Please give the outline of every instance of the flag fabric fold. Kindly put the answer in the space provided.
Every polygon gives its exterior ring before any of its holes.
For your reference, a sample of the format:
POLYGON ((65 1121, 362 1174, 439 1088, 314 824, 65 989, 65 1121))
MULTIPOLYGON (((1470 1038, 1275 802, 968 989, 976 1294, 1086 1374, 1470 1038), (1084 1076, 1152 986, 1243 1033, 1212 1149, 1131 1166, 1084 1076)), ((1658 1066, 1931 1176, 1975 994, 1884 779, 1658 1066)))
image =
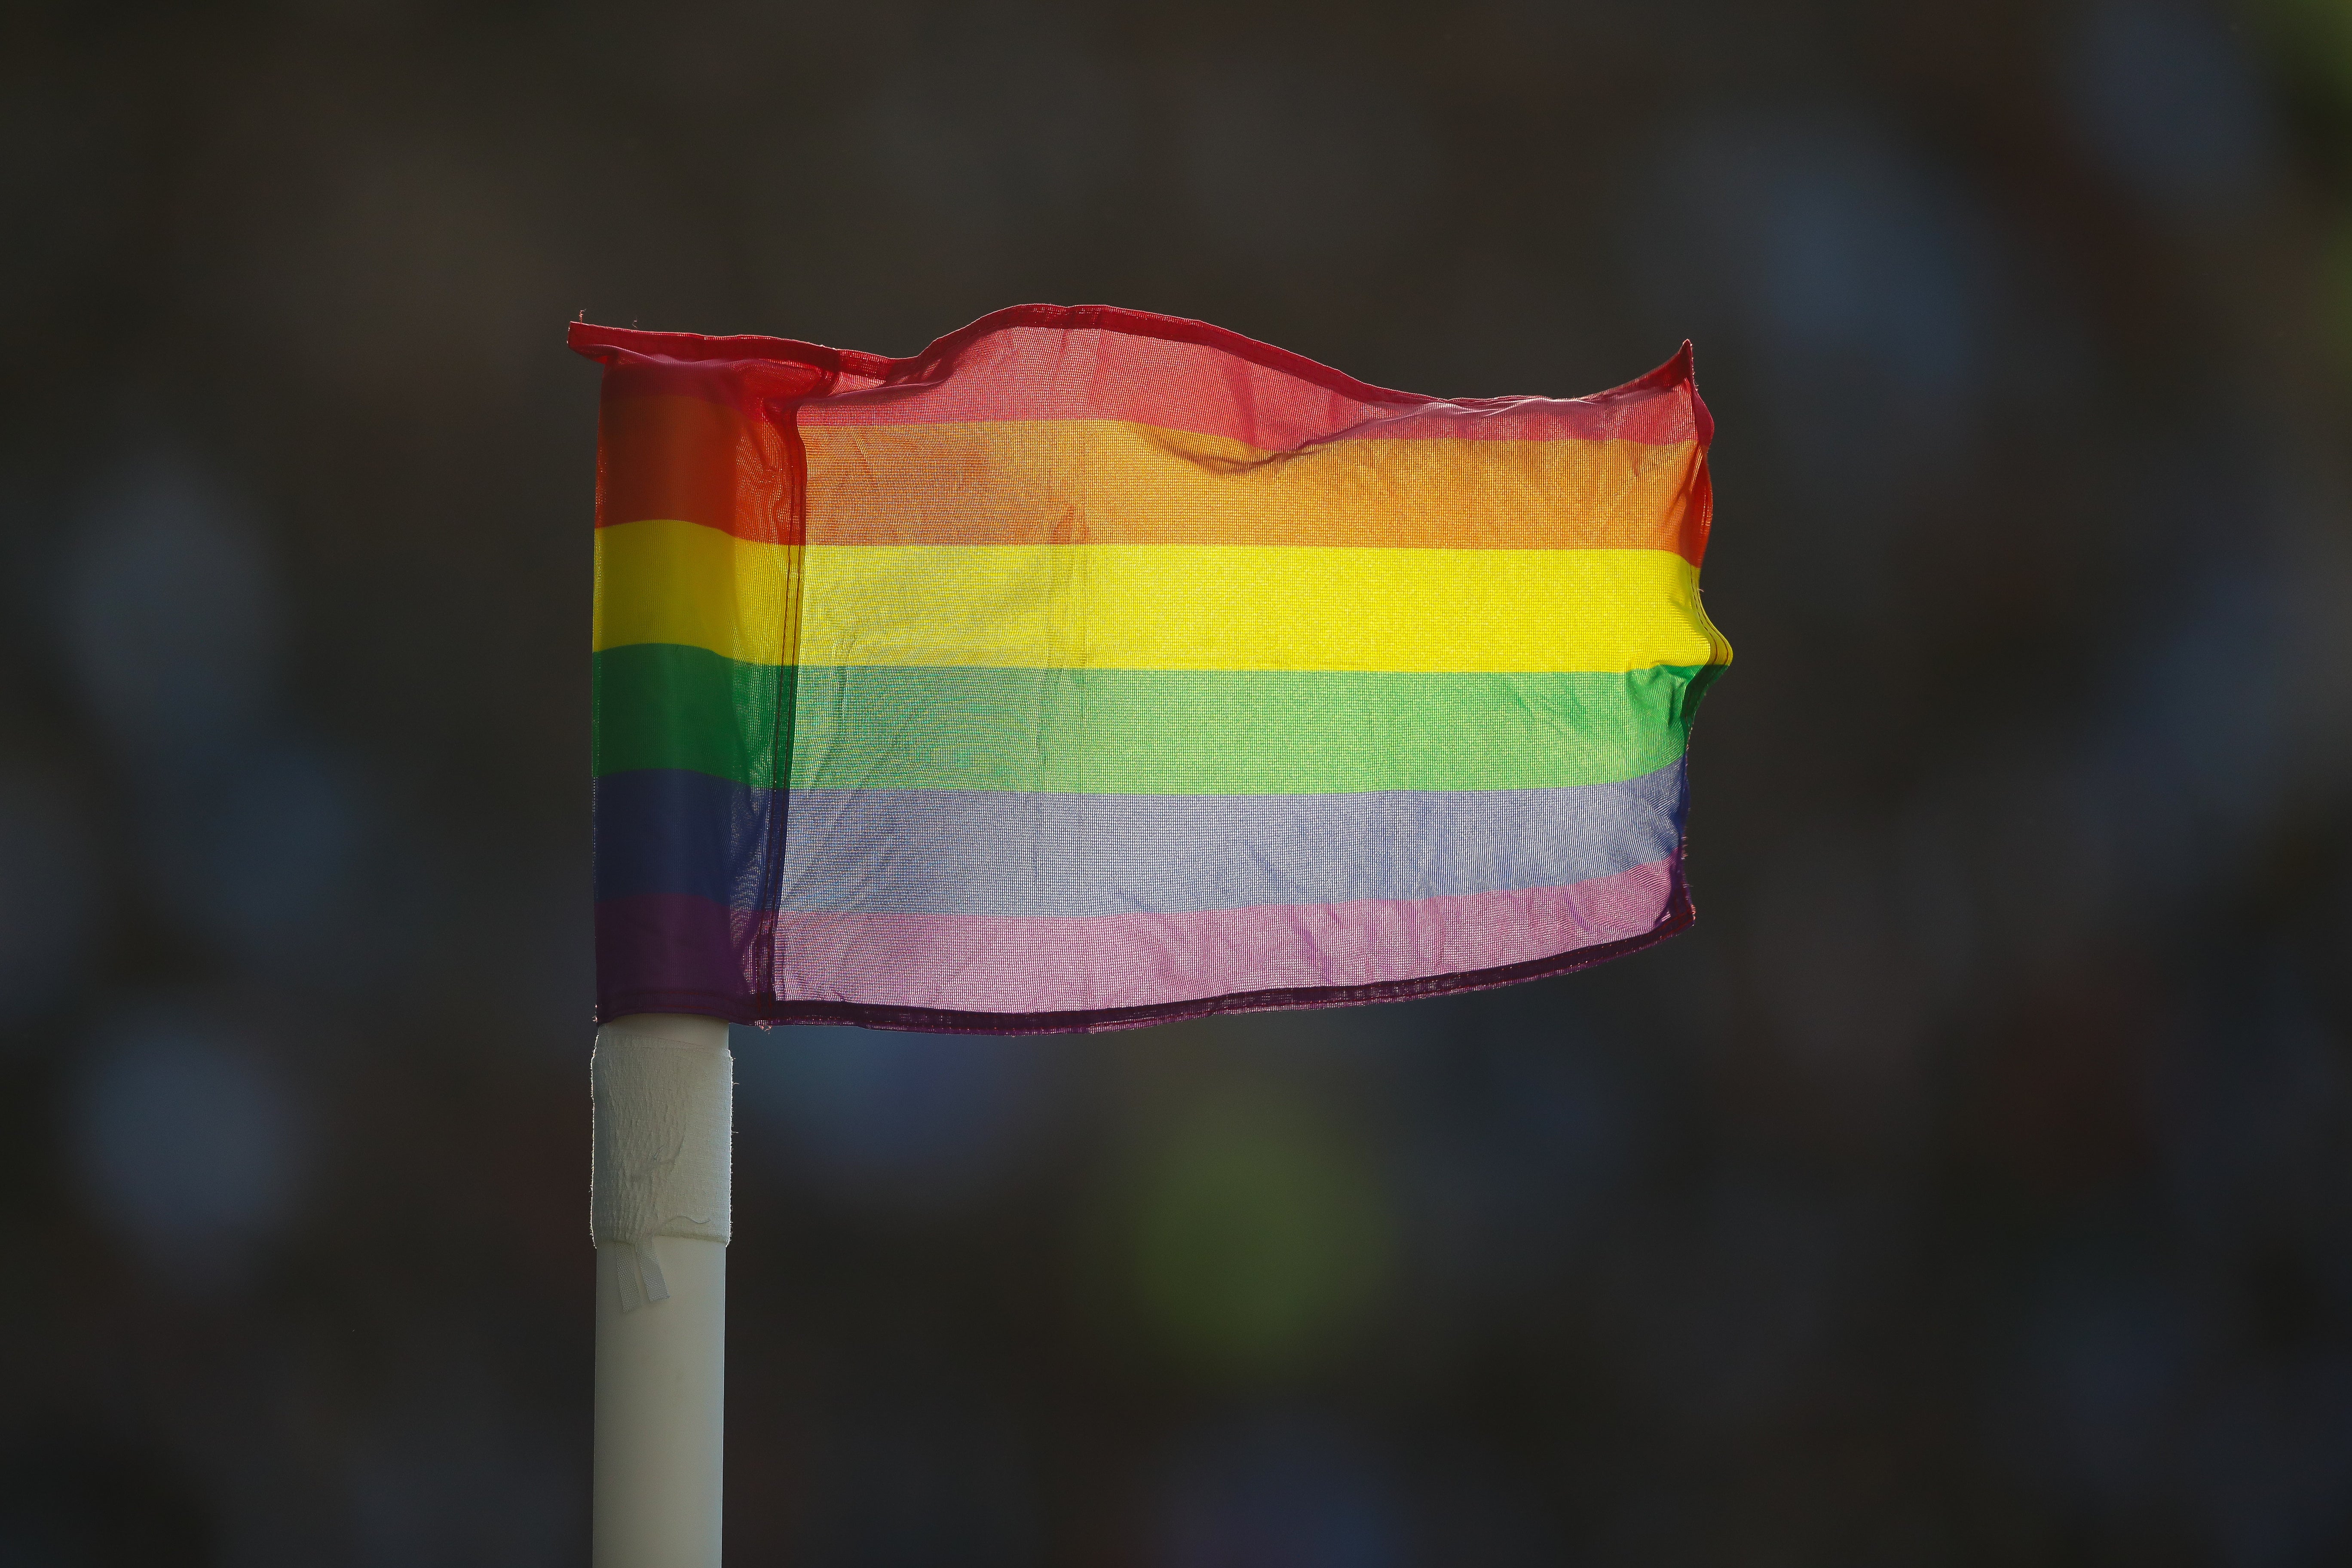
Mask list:
POLYGON ((1437 399, 1384 390, 1207 324, 1112 308, 1027 306, 997 312, 904 360, 774 340, 572 327, 572 346, 602 363, 592 672, 598 1010, 1001 1033, 1116 1027, 1213 1012, 1373 1001, 1535 979, 1643 947, 1690 923, 1683 868, 1686 748, 1696 702, 1731 653, 1701 608, 1697 578, 1711 519, 1708 416, 1688 351, 1626 386, 1586 398, 1437 399))

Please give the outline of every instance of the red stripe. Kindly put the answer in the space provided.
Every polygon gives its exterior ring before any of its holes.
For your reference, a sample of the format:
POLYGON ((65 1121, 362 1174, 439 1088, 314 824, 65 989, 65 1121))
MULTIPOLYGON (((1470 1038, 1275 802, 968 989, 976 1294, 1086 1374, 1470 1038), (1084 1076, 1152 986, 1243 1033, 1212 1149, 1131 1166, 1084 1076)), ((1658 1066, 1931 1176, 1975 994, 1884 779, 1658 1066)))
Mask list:
POLYGON ((804 542, 798 498, 806 491, 805 455, 791 420, 743 417, 738 409, 692 395, 614 396, 608 387, 600 412, 595 525, 601 528, 652 519, 693 521, 760 543, 792 544, 804 542))
POLYGON ((807 416, 835 423, 897 424, 1054 418, 1115 418, 1232 438, 1269 452, 1338 438, 1628 439, 1660 444, 1712 439, 1712 421, 1696 392, 1689 343, 1664 366, 1620 387, 1585 398, 1441 399, 1372 386, 1318 363, 1203 322, 1112 308, 1025 305, 992 313, 907 359, 891 359, 782 339, 646 332, 573 322, 571 346, 607 365, 607 395, 701 395, 749 412, 810 398, 807 416))

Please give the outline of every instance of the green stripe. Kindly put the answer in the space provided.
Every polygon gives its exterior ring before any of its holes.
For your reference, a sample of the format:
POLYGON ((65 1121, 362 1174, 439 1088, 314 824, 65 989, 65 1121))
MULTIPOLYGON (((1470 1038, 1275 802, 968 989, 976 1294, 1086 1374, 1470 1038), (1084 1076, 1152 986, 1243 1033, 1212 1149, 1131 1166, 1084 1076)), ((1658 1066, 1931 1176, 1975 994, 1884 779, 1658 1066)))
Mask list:
POLYGON ((592 773, 596 776, 649 767, 698 772, 762 788, 775 787, 775 753, 782 742, 777 714, 780 691, 794 673, 793 668, 738 662, 698 647, 640 643, 592 655, 592 773))
POLYGON ((594 655, 596 774, 650 768, 689 769, 762 788, 775 785, 777 754, 788 740, 793 786, 801 788, 950 789, 1099 794, 1255 794, 1558 787, 1639 778, 1681 755, 1692 710, 1717 667, 1662 667, 1633 672, 1544 674, 1150 671, 810 666, 798 668, 793 732, 779 734, 779 683, 795 671, 735 662, 698 647, 635 644, 594 655))

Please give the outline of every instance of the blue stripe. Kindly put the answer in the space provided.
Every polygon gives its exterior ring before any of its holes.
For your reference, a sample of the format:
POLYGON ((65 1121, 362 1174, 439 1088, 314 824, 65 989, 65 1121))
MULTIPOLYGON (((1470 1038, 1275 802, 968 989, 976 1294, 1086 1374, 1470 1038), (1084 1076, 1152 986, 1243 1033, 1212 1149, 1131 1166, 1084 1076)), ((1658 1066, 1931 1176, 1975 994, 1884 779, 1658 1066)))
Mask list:
POLYGON ((789 797, 687 771, 647 770, 614 773, 595 782, 597 898, 691 893, 733 909, 1021 916, 1071 916, 1425 898, 1573 884, 1664 859, 1680 843, 1685 795, 1683 762, 1629 781, 1549 789, 1234 795, 1130 795, 923 790, 793 791, 789 797), (788 848, 772 893, 770 844, 785 819, 788 848))

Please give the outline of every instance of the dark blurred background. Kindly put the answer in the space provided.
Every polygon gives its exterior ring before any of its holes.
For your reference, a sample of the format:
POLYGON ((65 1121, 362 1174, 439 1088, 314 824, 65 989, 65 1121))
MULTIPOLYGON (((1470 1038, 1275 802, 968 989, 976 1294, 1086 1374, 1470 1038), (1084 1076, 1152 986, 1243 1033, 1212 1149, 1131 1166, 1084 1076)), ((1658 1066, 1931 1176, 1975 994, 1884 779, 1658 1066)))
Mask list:
POLYGON ((567 320, 789 335, 900 355, 1003 303, 1105 301, 1211 319, 1382 384, 1437 394, 1582 393, 1628 380, 1692 337, 1720 431, 1708 607, 1739 650, 1698 731, 1691 853, 1701 924, 1664 948, 1582 976, 1442 1002, 1025 1041, 741 1029, 727 1480, 730 1561, 840 1567, 1509 1568, 1538 1564, 2294 1564, 2352 1562, 2352 3, 1733 4, 499 6, 389 0, 8 9, 0 46, 0 1564, 555 1564, 584 1562, 589 1446, 587 619, 596 372, 561 346, 567 320))

